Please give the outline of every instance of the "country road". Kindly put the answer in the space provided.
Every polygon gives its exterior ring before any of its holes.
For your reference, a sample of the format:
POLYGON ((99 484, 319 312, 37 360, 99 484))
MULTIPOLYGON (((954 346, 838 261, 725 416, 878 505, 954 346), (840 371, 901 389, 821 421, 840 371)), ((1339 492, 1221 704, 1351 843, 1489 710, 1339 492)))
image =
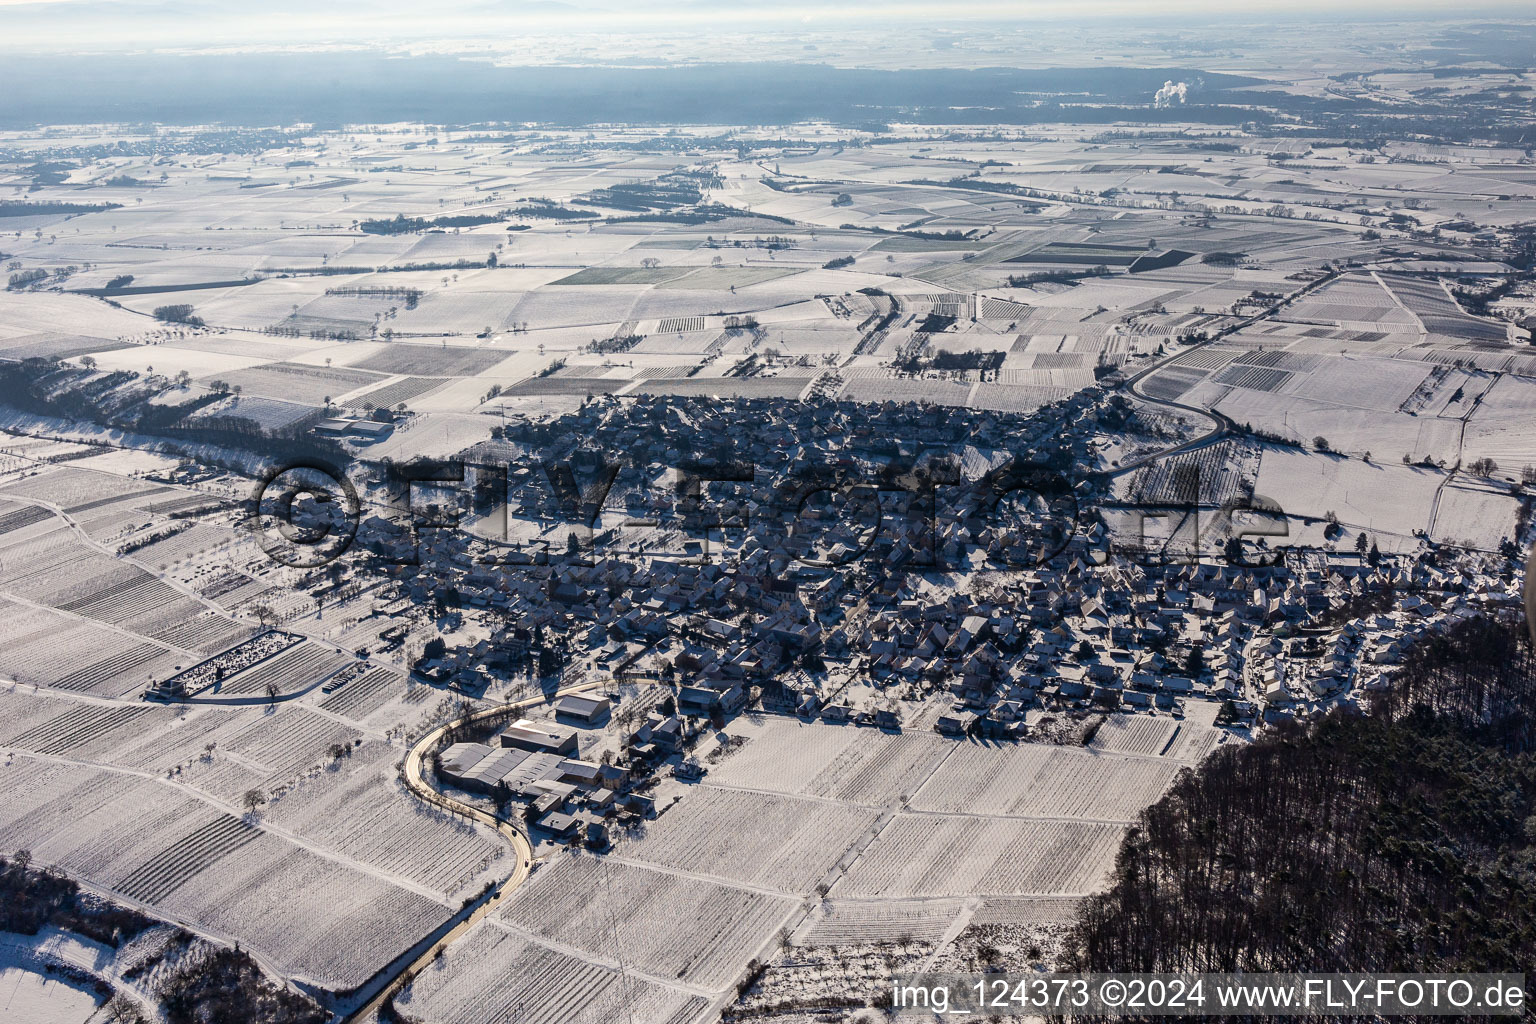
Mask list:
POLYGON ((1153 462, 1200 448, 1235 431, 1238 427, 1230 418, 1212 408, 1203 408, 1148 396, 1138 387, 1145 378, 1162 369, 1181 356, 1198 349, 1219 343, 1221 339, 1271 317, 1297 300, 1339 277, 1339 271, 1330 271, 1300 288, 1272 307, 1223 328, 1207 340, 1184 347, 1132 375, 1121 386, 1144 402, 1198 415, 1213 422, 1212 428, 1198 437, 1138 458, 1101 474, 1110 477, 1119 476, 1153 462))
POLYGON ((436 728, 414 744, 406 756, 402 776, 405 785, 416 797, 497 830, 513 847, 514 865, 511 874, 476 905, 471 912, 446 933, 434 941, 416 958, 400 965, 380 983, 379 991, 357 1009, 341 1018, 341 1024, 368 1021, 422 969, 430 964, 438 954, 464 935, 497 906, 504 895, 520 886, 532 869, 533 851, 526 836, 507 820, 452 798, 433 788, 424 777, 421 764, 450 730, 511 715, 567 695, 594 689, 600 683, 591 681, 556 690, 551 696, 539 695, 484 709, 436 728))

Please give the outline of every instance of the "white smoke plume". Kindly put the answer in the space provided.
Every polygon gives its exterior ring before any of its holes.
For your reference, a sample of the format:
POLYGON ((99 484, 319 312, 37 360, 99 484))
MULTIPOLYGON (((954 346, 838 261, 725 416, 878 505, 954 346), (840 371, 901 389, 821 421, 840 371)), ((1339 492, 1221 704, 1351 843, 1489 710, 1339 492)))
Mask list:
POLYGON ((1188 87, 1184 81, 1176 84, 1171 81, 1165 81, 1164 85, 1156 92, 1154 99, 1154 108, 1171 107, 1176 102, 1182 105, 1187 101, 1188 87))

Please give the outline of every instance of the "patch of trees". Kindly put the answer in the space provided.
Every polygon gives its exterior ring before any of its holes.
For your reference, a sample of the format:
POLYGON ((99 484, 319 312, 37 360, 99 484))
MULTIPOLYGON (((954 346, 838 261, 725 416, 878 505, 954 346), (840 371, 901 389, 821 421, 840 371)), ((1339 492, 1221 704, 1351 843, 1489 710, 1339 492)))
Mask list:
POLYGON ((1490 304, 1509 295, 1526 275, 1510 275, 1492 286, 1484 288, 1453 286, 1451 290, 1453 296, 1467 312, 1479 316, 1491 316, 1490 304))
POLYGON ((916 333, 941 333, 949 330, 955 325, 957 318, 951 315, 946 315, 935 312, 929 312, 916 328, 916 333))
MULTIPOLYGON (((186 413, 224 396, 216 394, 174 407, 148 405, 141 400, 148 394, 139 388, 126 395, 120 389, 140 378, 137 373, 122 371, 106 374, 61 365, 55 360, 30 358, 18 363, 0 363, 0 392, 5 405, 39 415, 76 418, 107 426, 143 432, 150 429, 169 439, 187 438, 200 445, 221 445, 260 453, 264 458, 318 461, 326 465, 343 466, 351 460, 345 449, 334 441, 307 433, 311 424, 323 414, 318 408, 309 416, 272 432, 252 419, 232 416, 201 419, 189 424, 184 419, 186 413)), ((211 465, 233 470, 239 460, 227 460, 203 451, 197 457, 211 465)), ((217 382, 211 382, 212 391, 218 392, 217 382)))
POLYGON ((1109 275, 1110 271, 1107 265, 1099 265, 1080 271, 1042 271, 1021 275, 1010 275, 1006 280, 1007 287, 1028 287, 1041 283, 1055 283, 1072 285, 1081 280, 1109 275))
POLYGON ((205 326, 204 321, 199 317, 195 315, 194 308, 191 304, 171 304, 157 307, 153 311, 154 318, 163 322, 198 327, 205 326))
POLYGON ((123 289, 130 285, 134 279, 134 275, 130 274, 124 274, 113 277, 106 284, 106 289, 110 291, 123 289))
POLYGON ((272 984, 249 954, 237 949, 221 948, 195 965, 186 965, 166 983, 162 1007, 169 1024, 323 1024, 332 1016, 306 995, 272 984))
POLYGON ((556 220, 580 220, 597 219, 599 215, 594 211, 573 209, 542 199, 522 199, 513 213, 517 217, 556 220))
POLYGON ((0 931, 34 936, 44 927, 57 927, 115 948, 158 923, 152 918, 81 891, 77 883, 52 869, 31 867, 31 853, 22 849, 9 858, 0 855, 0 931))
POLYGON ((8 280, 8 290, 21 290, 31 286, 45 279, 49 276, 47 271, 39 268, 35 268, 11 274, 8 280))
POLYGON ((656 210, 670 210, 697 205, 704 197, 696 184, 687 180, 671 181, 660 180, 653 182, 641 182, 621 184, 596 190, 572 201, 575 202, 637 212, 656 210))
POLYGON ((328 288, 325 292, 326 295, 397 299, 403 300, 406 309, 415 309, 423 293, 419 288, 396 286, 355 286, 349 287, 328 288))
POLYGON ((1003 351, 972 349, 963 352, 937 351, 933 357, 931 364, 933 369, 942 371, 965 370, 994 371, 1001 368, 1006 354, 1003 351))
POLYGON ((749 218, 785 224, 794 224, 793 219, 740 209, 721 204, 704 204, 688 209, 640 213, 632 216, 604 218, 606 224, 647 223, 673 223, 694 225, 719 221, 734 218, 749 218))
POLYGON ((1161 801, 1144 811, 1121 847, 1111 888, 1086 902, 1072 936, 1069 959, 1073 969, 1131 971, 1493 971, 1536 962, 1536 933, 1530 928, 1529 908, 1536 904, 1536 763, 1530 726, 1536 669, 1522 622, 1513 617, 1473 619, 1414 647, 1398 682, 1367 716, 1341 708, 1311 722, 1280 724, 1249 745, 1221 746, 1197 771, 1184 774, 1161 801))
POLYGON ((1226 251, 1216 251, 1204 254, 1201 258, 1202 263, 1219 266, 1234 266, 1243 262, 1247 257, 1245 253, 1226 251))
POLYGON ((120 208, 121 204, 111 203, 73 203, 53 201, 2 200, 0 204, 0 218, 63 214, 72 215, 99 212, 120 208))
POLYGON ((45 185, 60 185, 65 183, 70 173, 75 169, 76 165, 71 163, 53 160, 40 160, 26 167, 24 171, 32 180, 31 192, 45 185))
POLYGON ((852 255, 834 258, 823 265, 823 269, 835 270, 854 265, 855 259, 852 255))
POLYGON ((1428 634, 1410 649, 1394 687, 1378 698, 1376 712, 1400 719, 1423 710, 1442 721, 1513 751, 1536 750, 1536 658, 1523 625, 1511 616, 1481 616, 1463 621, 1447 631, 1428 634))
POLYGON ((193 524, 185 523, 170 526, 141 535, 118 547, 116 552, 119 557, 130 555, 151 545, 175 536, 191 528, 193 524))
POLYGON ((588 351, 599 354, 612 354, 630 351, 644 339, 644 335, 631 333, 623 335, 616 335, 607 339, 595 340, 587 346, 588 351))
POLYGON ((896 230, 853 224, 840 224, 840 230, 859 230, 872 232, 879 235, 908 238, 930 241, 962 241, 970 239, 973 232, 969 231, 951 230, 940 232, 923 231, 906 229, 896 230))
POLYGON ((145 432, 159 432, 182 420, 207 406, 221 401, 224 396, 212 391, 203 391, 185 402, 177 404, 160 403, 154 404, 146 403, 140 408, 134 429, 145 432))
MULTIPOLYGON (((1015 197, 1027 198, 1039 194, 1033 190, 1009 182, 993 181, 976 178, 954 178, 947 181, 916 180, 912 184, 937 186, 1000 194, 1015 197)), ((998 162, 990 160, 982 166, 993 165, 1004 166, 998 162)), ((1044 206, 1044 203, 1032 202, 1028 205, 1044 206)))
POLYGON ((368 234, 385 235, 419 233, 435 229, 471 227, 503 221, 511 214, 508 210, 493 214, 462 214, 448 215, 432 218, 407 218, 402 214, 398 214, 392 219, 373 219, 360 222, 358 226, 361 231, 368 234))

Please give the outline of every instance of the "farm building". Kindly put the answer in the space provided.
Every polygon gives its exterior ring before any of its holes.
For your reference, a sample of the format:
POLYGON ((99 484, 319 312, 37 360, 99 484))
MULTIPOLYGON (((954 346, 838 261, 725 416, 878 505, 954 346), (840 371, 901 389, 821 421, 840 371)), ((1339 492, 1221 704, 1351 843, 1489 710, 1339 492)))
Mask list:
POLYGON ((520 793, 533 784, 562 777, 564 759, 556 754, 531 751, 520 748, 494 748, 480 743, 461 743, 452 745, 443 751, 439 759, 439 773, 445 780, 466 790, 488 793, 500 790, 520 793))
POLYGON ((551 723, 537 723, 527 719, 522 719, 509 726, 500 736, 500 744, 504 747, 513 747, 529 750, 560 754, 570 754, 575 752, 577 747, 577 734, 571 728, 551 723))
POLYGON ((574 694, 562 698, 555 706, 555 714, 558 719, 591 726, 601 721, 610 712, 611 704, 607 698, 574 694))
POLYGON ((571 815, 561 812, 553 812, 542 817, 535 822, 536 827, 548 832, 555 836, 562 837, 572 834, 581 823, 579 819, 571 815))
POLYGON ((314 428, 315 433, 329 437, 352 437, 372 441, 381 439, 389 435, 394 429, 393 424, 368 420, 340 418, 331 418, 320 421, 314 428))

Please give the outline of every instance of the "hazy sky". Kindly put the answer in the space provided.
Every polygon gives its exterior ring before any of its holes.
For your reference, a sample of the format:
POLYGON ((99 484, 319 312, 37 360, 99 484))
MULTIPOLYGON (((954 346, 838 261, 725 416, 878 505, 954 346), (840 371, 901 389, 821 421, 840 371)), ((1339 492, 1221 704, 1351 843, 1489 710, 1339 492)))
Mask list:
MULTIPOLYGON (((1202 22, 1228 23, 1237 18, 1450 16, 1443 0, 1246 0, 1236 15, 1231 0, 971 0, 937 3, 866 0, 836 0, 827 4, 754 0, 666 0, 660 3, 593 0, 449 0, 423 5, 396 0, 341 0, 320 4, 287 0, 258 4, 231 0, 0 0, 0 50, 117 51, 193 48, 319 48, 351 45, 444 48, 444 44, 515 50, 520 37, 565 32, 621 40, 641 34, 705 37, 712 32, 770 31, 782 35, 851 32, 875 33, 912 20, 962 31, 986 20, 1018 23, 1090 19, 1179 24, 1196 31, 1202 22)), ((1489 0, 1454 9, 1458 19, 1477 15, 1530 16, 1529 0, 1489 0)), ((700 53, 700 59, 734 59, 743 55, 700 53)), ((914 36, 912 46, 919 49, 926 40, 914 36)))

